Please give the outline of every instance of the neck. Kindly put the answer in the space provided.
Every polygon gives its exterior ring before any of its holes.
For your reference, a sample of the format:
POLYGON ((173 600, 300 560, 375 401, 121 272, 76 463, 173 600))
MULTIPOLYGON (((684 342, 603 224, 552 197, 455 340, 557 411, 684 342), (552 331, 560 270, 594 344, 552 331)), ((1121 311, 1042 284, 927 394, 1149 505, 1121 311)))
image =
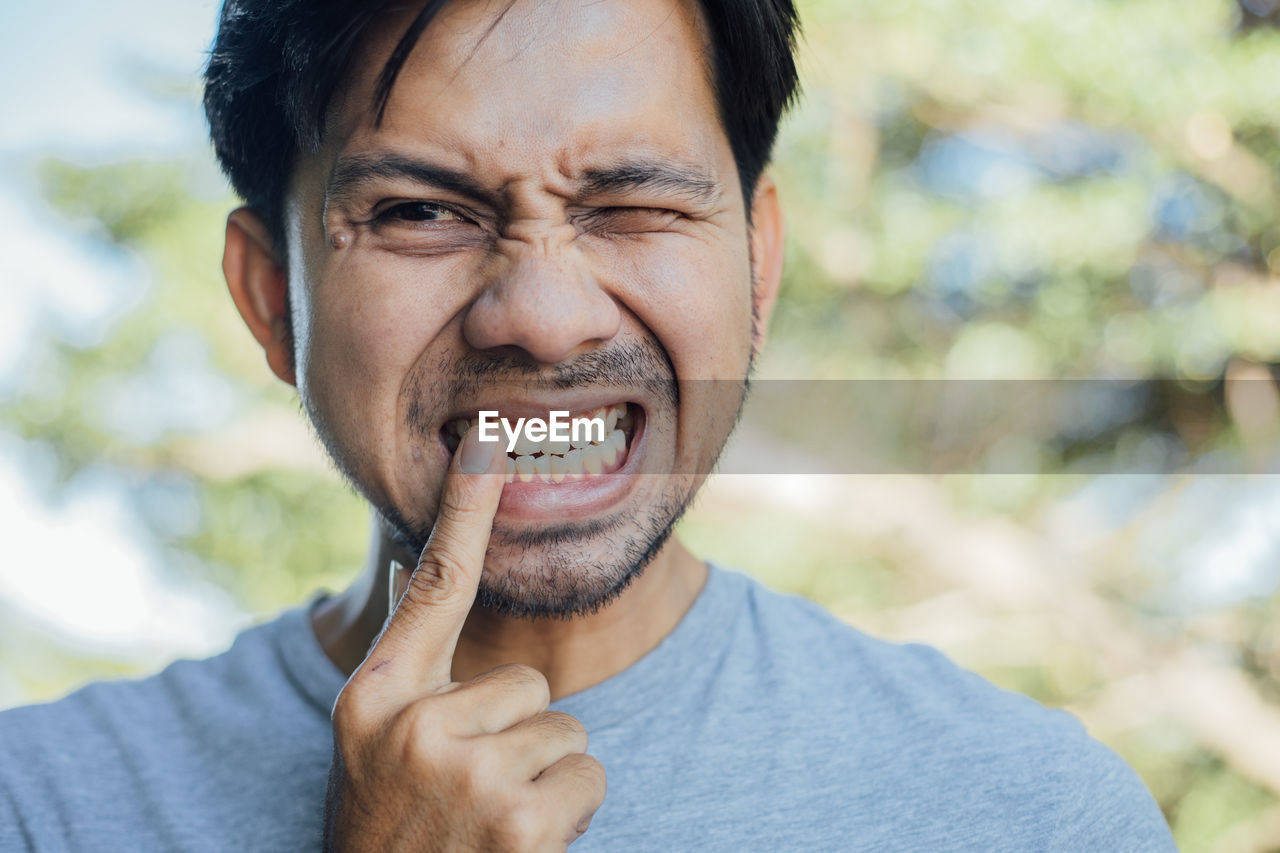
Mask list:
MULTIPOLYGON (((464 625, 454 657, 452 679, 461 682, 504 663, 522 663, 535 667, 547 677, 553 700, 583 690, 624 670, 651 650, 678 625, 705 583, 707 569, 673 536, 648 566, 621 595, 595 613, 569 619, 519 619, 474 608, 464 625)), ((392 559, 411 567, 417 560, 389 541, 378 523, 374 522, 366 565, 358 579, 344 592, 325 601, 312 615, 313 628, 328 657, 348 676, 360 665, 388 615, 388 566, 392 559)))

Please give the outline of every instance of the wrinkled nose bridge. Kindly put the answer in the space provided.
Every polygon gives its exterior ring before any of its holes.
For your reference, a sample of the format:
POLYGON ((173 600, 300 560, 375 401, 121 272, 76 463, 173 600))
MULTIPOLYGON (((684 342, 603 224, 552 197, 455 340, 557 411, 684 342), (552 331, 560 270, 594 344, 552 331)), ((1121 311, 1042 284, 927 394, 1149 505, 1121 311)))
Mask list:
MULTIPOLYGON (((574 243, 577 232, 571 225, 523 221, 506 229, 499 246, 502 262, 498 265, 502 270, 495 284, 510 295, 510 290, 532 288, 533 292, 525 295, 535 300, 555 297, 557 291, 580 291, 584 288, 593 286, 590 272, 585 265, 585 258, 574 243)), ((560 297, 572 297, 574 293, 559 293, 560 297)))
POLYGON ((523 220, 509 225, 503 232, 502 249, 517 254, 524 252, 532 253, 536 257, 550 259, 554 254, 571 248, 577 232, 573 225, 545 220, 523 220))

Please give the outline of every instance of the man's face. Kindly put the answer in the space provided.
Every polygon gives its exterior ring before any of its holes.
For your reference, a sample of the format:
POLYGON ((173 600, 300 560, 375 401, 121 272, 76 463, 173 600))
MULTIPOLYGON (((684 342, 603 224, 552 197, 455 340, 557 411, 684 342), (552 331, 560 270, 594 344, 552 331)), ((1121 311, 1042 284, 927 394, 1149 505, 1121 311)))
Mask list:
POLYGON ((710 84, 709 50, 695 5, 680 0, 544 3, 521 0, 501 15, 503 4, 452 2, 432 21, 399 75, 380 123, 372 111, 377 75, 416 10, 390 16, 368 39, 335 106, 321 152, 303 159, 294 174, 288 217, 291 296, 298 386, 304 403, 334 459, 407 547, 420 550, 433 524, 459 421, 489 409, 514 418, 612 409, 623 435, 599 450, 583 448, 584 462, 553 446, 530 453, 536 472, 505 487, 494 526, 479 597, 480 604, 525 614, 583 612, 615 595, 659 547, 721 450, 736 418, 752 352, 752 276, 745 211, 736 169, 710 84))

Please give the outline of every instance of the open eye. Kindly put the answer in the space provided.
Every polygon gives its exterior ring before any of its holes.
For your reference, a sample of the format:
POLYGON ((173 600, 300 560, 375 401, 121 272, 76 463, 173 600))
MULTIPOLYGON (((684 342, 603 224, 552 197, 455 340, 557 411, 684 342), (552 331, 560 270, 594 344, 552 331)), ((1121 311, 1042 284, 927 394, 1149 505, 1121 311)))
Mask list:
POLYGON ((384 251, 396 252, 407 255, 437 256, 484 246, 489 237, 483 217, 456 203, 386 198, 375 205, 368 219, 361 223, 372 239, 370 245, 384 251))
POLYGON ((437 203, 416 201, 396 204, 384 210, 376 217, 379 222, 463 222, 467 221, 464 217, 446 206, 437 203))

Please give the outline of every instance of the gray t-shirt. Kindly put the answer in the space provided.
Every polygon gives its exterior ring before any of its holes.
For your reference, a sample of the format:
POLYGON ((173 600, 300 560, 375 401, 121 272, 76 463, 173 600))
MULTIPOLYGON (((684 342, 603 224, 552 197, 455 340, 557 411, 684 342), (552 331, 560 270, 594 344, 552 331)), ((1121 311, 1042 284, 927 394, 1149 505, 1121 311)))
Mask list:
MULTIPOLYGON (((859 633, 802 598, 776 594, 743 575, 713 566, 706 586, 679 625, 657 648, 622 673, 553 705, 581 719, 609 778, 606 801, 573 851, 1005 851, 1167 851, 1175 848, 1159 808, 1134 772, 1068 715, 994 687, 926 646, 889 644, 859 633)), ((332 741, 329 712, 345 676, 325 657, 302 606, 241 634, 228 652, 204 661, 181 661, 145 680, 93 684, 57 702, 0 713, 0 851, 281 851, 318 849, 332 741)))

